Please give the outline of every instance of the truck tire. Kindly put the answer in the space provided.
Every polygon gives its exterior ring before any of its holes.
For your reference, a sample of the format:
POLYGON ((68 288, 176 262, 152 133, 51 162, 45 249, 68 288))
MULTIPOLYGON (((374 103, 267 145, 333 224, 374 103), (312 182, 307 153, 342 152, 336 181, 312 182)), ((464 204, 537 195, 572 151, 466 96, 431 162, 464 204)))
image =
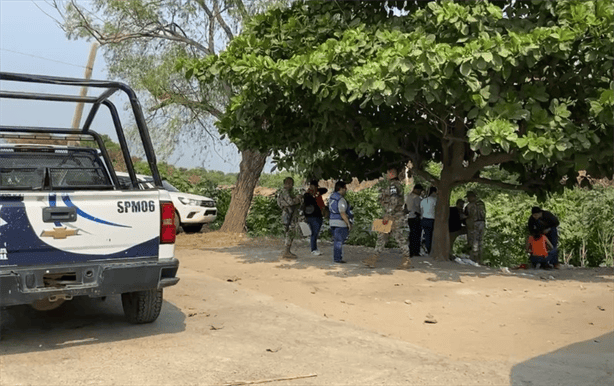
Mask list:
POLYGON ((122 294, 122 305, 126 319, 131 323, 136 324, 153 323, 158 317, 161 310, 163 299, 163 289, 153 289, 149 290, 132 292, 122 294))
POLYGON ((203 226, 203 224, 195 224, 193 225, 184 225, 182 226, 183 230, 187 233, 196 233, 200 232, 203 226))

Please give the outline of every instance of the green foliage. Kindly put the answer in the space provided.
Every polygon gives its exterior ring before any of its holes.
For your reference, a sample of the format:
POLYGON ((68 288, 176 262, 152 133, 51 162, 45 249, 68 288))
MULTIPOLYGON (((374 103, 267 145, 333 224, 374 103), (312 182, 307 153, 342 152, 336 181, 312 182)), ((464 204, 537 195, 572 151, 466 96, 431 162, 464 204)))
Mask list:
POLYGON ((381 217, 382 208, 378 200, 379 191, 376 187, 355 192, 348 191, 346 198, 348 202, 352 205, 355 216, 354 226, 347 240, 347 244, 354 245, 362 245, 371 247, 375 247, 377 239, 377 233, 371 231, 372 223, 374 219, 381 217))
POLYGON ((294 183, 295 187, 300 186, 304 183, 306 179, 301 175, 297 173, 271 173, 273 174, 261 173, 259 180, 259 186, 275 189, 280 189, 283 185, 283 180, 287 177, 291 177, 294 179, 294 183))
POLYGON ((249 213, 246 220, 246 224, 248 229, 248 233, 253 236, 279 236, 283 235, 284 231, 283 225, 281 223, 281 208, 278 206, 274 195, 269 197, 261 196, 256 196, 253 198, 249 213))
POLYGON ((216 220, 209 225, 209 229, 214 230, 219 229, 222 225, 224 221, 230 205, 231 197, 231 189, 217 189, 213 195, 212 193, 209 197, 213 198, 216 202, 217 211, 218 211, 216 220))
POLYGON ((487 207, 487 226, 484 238, 484 257, 486 262, 492 266, 511 266, 527 262, 529 258, 523 249, 528 234, 527 225, 531 207, 537 205, 555 214, 560 219, 559 236, 559 259, 562 263, 567 257, 572 265, 598 266, 613 256, 614 230, 612 226, 614 222, 614 188, 598 186, 592 190, 580 189, 567 189, 562 193, 552 194, 543 202, 539 202, 523 193, 510 193, 497 191, 483 192, 484 200, 487 207))
POLYGON ((591 175, 611 175, 613 83, 611 79, 614 5, 601 1, 516 2, 512 3, 462 2, 388 4, 406 12, 389 12, 384 2, 296 2, 288 10, 274 10, 254 18, 223 54, 200 60, 179 62, 188 77, 196 77, 202 84, 221 77, 240 89, 218 126, 241 146, 277 152, 281 166, 294 165, 319 153, 323 160, 312 167, 323 174, 339 173, 341 167, 359 176, 386 166, 382 158, 410 161, 421 170, 429 160, 458 168, 463 160, 470 166, 459 170, 465 183, 485 166, 502 163, 506 169, 522 175, 518 182, 530 186, 542 185, 554 189, 562 176, 574 177, 578 168, 590 168, 591 175), (449 137, 469 144, 451 142, 442 149, 442 140, 449 137), (459 150, 465 154, 452 165, 450 157, 459 150), (454 124, 458 116, 467 119, 462 127, 454 124), (266 119, 267 130, 260 130, 266 119))

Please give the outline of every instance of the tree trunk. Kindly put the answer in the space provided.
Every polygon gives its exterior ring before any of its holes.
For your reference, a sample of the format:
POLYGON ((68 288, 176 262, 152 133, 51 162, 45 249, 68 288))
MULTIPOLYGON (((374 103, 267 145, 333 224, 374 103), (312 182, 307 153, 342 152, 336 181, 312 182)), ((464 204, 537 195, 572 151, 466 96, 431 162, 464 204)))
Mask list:
POLYGON ((442 172, 442 178, 437 187, 438 188, 434 227, 433 240, 431 255, 435 260, 449 260, 449 247, 450 239, 448 223, 451 190, 453 186, 452 182, 448 179, 444 177, 444 172, 442 172))
POLYGON ((236 185, 232 192, 230 205, 223 224, 220 230, 221 232, 236 233, 242 233, 246 231, 246 220, 253 197, 253 193, 266 161, 267 155, 253 150, 246 150, 242 152, 242 159, 236 185))

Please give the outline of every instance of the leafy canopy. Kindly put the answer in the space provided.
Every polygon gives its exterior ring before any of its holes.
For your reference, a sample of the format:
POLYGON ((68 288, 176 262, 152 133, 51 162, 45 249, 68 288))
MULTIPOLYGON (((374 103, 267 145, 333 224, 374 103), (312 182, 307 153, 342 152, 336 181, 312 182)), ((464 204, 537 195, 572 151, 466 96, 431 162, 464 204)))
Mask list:
POLYGON ((522 188, 558 188, 562 177, 574 182, 577 170, 586 169, 593 177, 612 176, 614 84, 612 80, 614 5, 609 1, 560 1, 521 2, 350 2, 298 1, 287 9, 275 9, 253 18, 223 53, 196 60, 188 59, 178 61, 189 79, 194 77, 204 84, 224 78, 237 92, 218 123, 220 132, 229 136, 239 147, 275 152, 281 165, 309 164, 317 176, 328 177, 344 172, 364 178, 377 174, 388 164, 412 162, 414 172, 438 180, 424 171, 428 160, 443 163, 442 177, 454 185, 469 181, 493 182, 479 176, 485 166, 495 165, 519 175, 518 182, 522 188))

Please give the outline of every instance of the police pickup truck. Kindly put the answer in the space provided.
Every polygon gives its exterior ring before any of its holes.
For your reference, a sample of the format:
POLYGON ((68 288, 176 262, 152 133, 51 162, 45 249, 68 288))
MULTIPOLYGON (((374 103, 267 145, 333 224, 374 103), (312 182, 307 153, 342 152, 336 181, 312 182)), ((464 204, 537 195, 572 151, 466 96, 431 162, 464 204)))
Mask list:
POLYGON ((0 308, 28 304, 39 310, 50 310, 78 296, 99 297, 120 294, 126 319, 133 323, 150 323, 158 318, 163 300, 163 288, 177 284, 178 261, 174 257, 175 227, 175 210, 168 192, 164 190, 156 164, 156 159, 140 105, 133 90, 123 83, 30 75, 0 72, 0 102, 10 99, 25 104, 32 101, 87 103, 90 107, 83 125, 77 129, 5 125, 0 123, 0 308), (119 115, 110 98, 117 93, 123 93, 129 101, 153 180, 150 188, 140 190, 119 115), (121 148, 121 152, 131 184, 119 184, 112 162, 100 136, 90 128, 102 106, 108 110, 121 148), (6 90, 6 84, 17 90, 25 89, 24 83, 35 83, 37 88, 45 86, 65 86, 71 91, 77 86, 96 90, 96 96, 80 96, 67 93, 36 93, 6 90))

